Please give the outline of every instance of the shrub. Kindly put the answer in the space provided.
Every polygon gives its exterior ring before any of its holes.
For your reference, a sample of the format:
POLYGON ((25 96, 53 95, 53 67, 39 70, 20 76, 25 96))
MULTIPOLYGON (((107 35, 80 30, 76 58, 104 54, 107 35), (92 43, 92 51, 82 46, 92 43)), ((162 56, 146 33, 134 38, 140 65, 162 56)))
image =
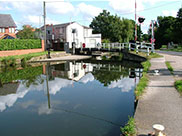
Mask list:
POLYGON ((3 39, 1 40, 0 41, 0 51, 6 50, 10 50, 25 49, 32 49, 41 48, 41 40, 39 39, 5 39, 7 40, 3 39))
POLYGON ((130 117, 129 116, 129 120, 127 124, 122 128, 120 128, 121 132, 126 136, 134 136, 136 134, 136 130, 134 118, 130 117))
POLYGON ((175 87, 178 91, 179 92, 182 94, 182 80, 179 80, 175 82, 175 87))

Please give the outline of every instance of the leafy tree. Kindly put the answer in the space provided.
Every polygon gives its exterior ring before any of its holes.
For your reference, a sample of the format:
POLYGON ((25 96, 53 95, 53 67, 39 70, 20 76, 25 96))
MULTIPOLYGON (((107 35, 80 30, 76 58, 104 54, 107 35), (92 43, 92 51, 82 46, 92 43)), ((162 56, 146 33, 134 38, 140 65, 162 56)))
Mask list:
POLYGON ((159 16, 157 19, 157 21, 159 25, 154 31, 155 33, 155 37, 156 41, 155 43, 157 48, 159 48, 163 45, 167 45, 168 43, 173 41, 173 43, 175 39, 174 38, 174 29, 173 27, 176 19, 175 18, 171 16, 165 17, 159 16))
POLYGON ((98 15, 98 16, 93 19, 90 25, 90 26, 93 30, 93 33, 101 33, 103 39, 107 39, 112 42, 124 42, 128 41, 133 38, 133 33, 134 27, 131 20, 126 19, 122 18, 122 19, 116 15, 111 15, 109 11, 103 10, 103 12, 98 15))
POLYGON ((143 34, 142 37, 142 41, 149 42, 150 42, 150 38, 149 34, 143 34))
POLYGON ((28 25, 24 25, 23 27, 22 25, 22 30, 21 30, 17 33, 17 37, 21 39, 37 39, 37 36, 35 34, 35 29, 32 27, 28 25))
POLYGON ((177 14, 177 17, 174 24, 174 37, 176 42, 181 43, 182 43, 182 8, 180 8, 177 14))

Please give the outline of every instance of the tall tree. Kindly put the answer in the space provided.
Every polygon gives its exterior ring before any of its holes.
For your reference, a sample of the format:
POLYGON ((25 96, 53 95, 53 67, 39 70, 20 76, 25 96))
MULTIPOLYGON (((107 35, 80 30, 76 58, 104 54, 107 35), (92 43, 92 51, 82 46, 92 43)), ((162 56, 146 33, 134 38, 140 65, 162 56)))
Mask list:
POLYGON ((174 24, 174 35, 175 41, 181 44, 182 44, 182 8, 180 8, 177 14, 177 17, 174 24))
POLYGON ((157 48, 160 48, 163 44, 166 45, 170 42, 172 42, 173 41, 174 43, 174 29, 173 27, 175 22, 175 18, 171 16, 164 17, 160 16, 157 19, 157 21, 159 25, 155 30, 155 37, 156 41, 155 43, 157 48))
POLYGON ((109 11, 103 10, 103 12, 98 15, 98 16, 93 19, 90 25, 90 26, 93 30, 94 33, 101 33, 102 35, 102 39, 107 39, 111 41, 112 42, 124 42, 129 41, 132 37, 133 33, 133 29, 134 27, 131 20, 126 19, 122 18, 122 19, 116 15, 111 15, 109 11))

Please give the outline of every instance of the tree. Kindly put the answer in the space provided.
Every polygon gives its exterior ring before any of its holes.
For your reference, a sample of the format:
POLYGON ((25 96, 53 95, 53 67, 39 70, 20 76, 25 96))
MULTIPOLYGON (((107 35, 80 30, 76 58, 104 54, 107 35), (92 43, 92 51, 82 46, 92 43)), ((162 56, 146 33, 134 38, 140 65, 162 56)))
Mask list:
POLYGON ((175 39, 174 36, 174 29, 173 27, 176 19, 174 17, 170 16, 165 17, 159 16, 157 19, 157 21, 159 25, 158 27, 157 25, 155 30, 154 28, 155 36, 155 40, 156 38, 155 45, 156 43, 155 47, 157 48, 159 48, 163 45, 167 45, 168 43, 173 41, 173 43, 175 39))
POLYGON ((111 15, 109 11, 103 10, 103 12, 101 13, 93 19, 90 25, 90 26, 93 30, 93 33, 101 33, 102 35, 102 39, 107 39, 112 42, 126 42, 133 38, 133 29, 134 27, 131 20, 126 19, 122 18, 122 19, 116 15, 111 15))
POLYGON ((17 38, 24 39, 35 39, 39 38, 35 35, 35 31, 37 31, 32 27, 28 25, 24 25, 23 27, 22 25, 22 30, 20 30, 17 34, 17 38))
POLYGON ((182 8, 180 8, 177 14, 177 17, 174 24, 174 37, 176 42, 181 44, 182 42, 182 8))

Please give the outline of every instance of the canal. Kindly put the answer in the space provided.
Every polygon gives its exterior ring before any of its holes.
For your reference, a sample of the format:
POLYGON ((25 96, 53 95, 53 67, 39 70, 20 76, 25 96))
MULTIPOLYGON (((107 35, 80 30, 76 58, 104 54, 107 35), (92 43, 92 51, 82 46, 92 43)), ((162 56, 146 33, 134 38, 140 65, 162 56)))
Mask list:
POLYGON ((59 64, 36 64, 36 66, 27 66, 23 68, 7 68, 2 70, 0 74, 0 136, 58 136, 120 136, 120 127, 125 125, 128 120, 128 116, 133 116, 135 111, 135 99, 134 90, 140 78, 142 69, 140 64, 133 65, 133 63, 125 62, 102 61, 84 60, 86 61, 63 62, 59 62, 59 64))

